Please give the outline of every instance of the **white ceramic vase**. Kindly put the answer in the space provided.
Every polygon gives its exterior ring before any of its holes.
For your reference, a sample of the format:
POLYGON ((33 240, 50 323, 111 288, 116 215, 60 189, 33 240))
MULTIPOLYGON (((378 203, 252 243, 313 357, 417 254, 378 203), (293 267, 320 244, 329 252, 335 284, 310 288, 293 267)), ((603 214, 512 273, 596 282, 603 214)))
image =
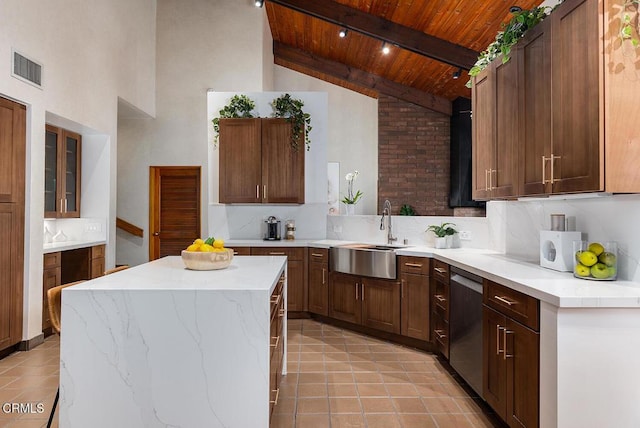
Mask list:
POLYGON ((351 216, 355 214, 355 204, 345 204, 345 211, 346 215, 351 216))
POLYGON ((435 248, 440 249, 448 248, 447 247, 447 242, 446 237, 436 237, 435 240, 435 248))

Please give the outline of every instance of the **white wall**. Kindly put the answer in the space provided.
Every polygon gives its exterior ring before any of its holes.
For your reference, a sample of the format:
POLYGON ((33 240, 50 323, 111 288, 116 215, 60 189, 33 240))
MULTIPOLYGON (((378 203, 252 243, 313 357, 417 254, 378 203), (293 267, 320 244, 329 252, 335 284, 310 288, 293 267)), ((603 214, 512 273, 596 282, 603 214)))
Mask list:
POLYGON ((103 218, 110 218, 106 263, 113 263, 115 232, 112 227, 115 220, 115 169, 117 100, 119 96, 151 115, 155 111, 155 0, 111 0, 107 2, 96 0, 61 0, 44 2, 33 0, 3 0, 0 5, 0 95, 27 105, 27 136, 24 307, 23 339, 30 339, 41 333, 43 236, 44 149, 45 121, 51 120, 93 136, 85 138, 85 158, 94 163, 84 170, 83 185, 100 197, 100 203, 83 193, 82 210, 103 218), (43 89, 38 89, 10 76, 12 48, 43 64, 43 89))
POLYGON ((265 10, 256 8, 251 0, 157 0, 157 44, 156 48, 157 70, 157 113, 155 119, 125 118, 119 121, 118 186, 118 216, 144 229, 145 235, 143 240, 119 233, 117 239, 117 262, 135 265, 148 261, 148 206, 149 166, 177 165, 202 167, 202 230, 204 234, 209 229, 207 208, 209 201, 208 154, 212 144, 208 137, 209 121, 207 115, 207 90, 212 89, 216 91, 260 92, 269 83, 273 59, 269 56, 271 41, 269 32, 266 28, 265 10))

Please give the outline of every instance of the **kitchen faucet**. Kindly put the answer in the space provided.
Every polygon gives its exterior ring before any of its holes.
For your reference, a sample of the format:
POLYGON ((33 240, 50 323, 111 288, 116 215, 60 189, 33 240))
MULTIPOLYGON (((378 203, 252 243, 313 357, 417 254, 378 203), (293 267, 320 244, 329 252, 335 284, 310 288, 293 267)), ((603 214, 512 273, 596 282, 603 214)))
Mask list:
POLYGON ((386 214, 387 217, 387 244, 391 244, 398 239, 392 235, 391 207, 391 204, 389 200, 385 200, 382 214, 380 226, 380 230, 385 230, 384 219, 386 214))

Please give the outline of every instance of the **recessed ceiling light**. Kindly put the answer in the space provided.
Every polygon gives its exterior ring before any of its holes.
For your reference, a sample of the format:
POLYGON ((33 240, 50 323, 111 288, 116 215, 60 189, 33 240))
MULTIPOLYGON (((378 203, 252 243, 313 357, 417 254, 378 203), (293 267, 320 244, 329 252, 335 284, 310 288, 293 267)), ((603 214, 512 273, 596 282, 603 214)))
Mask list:
POLYGON ((342 28, 339 32, 339 37, 341 38, 345 38, 347 36, 348 32, 349 31, 345 28, 342 28))
POLYGON ((255 6, 259 8, 261 8, 263 6, 264 2, 264 0, 256 0, 255 2, 255 6))
POLYGON ((383 42, 382 49, 382 53, 386 55, 390 52, 390 48, 389 47, 386 43, 387 42, 383 42))

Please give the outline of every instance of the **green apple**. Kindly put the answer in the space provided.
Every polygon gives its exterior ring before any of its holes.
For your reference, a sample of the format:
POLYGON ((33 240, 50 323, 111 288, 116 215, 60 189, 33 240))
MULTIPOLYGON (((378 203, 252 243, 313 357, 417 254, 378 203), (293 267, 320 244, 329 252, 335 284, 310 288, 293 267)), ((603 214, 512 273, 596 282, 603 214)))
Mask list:
POLYGON ((615 266, 616 262, 616 255, 610 252, 602 252, 604 253, 600 254, 598 258, 599 262, 604 264, 608 266, 608 267, 615 266))
POLYGON ((590 275, 590 268, 579 263, 575 265, 574 270, 575 275, 579 276, 580 277, 586 277, 590 275))
POLYGON ((608 267, 609 273, 609 278, 616 277, 617 271, 616 267, 614 266, 610 266, 612 267, 608 267))
POLYGON ((592 242, 594 243, 590 243, 588 247, 588 250, 595 254, 597 256, 604 252, 604 248, 603 245, 597 242, 592 242))
POLYGON ((582 251, 578 257, 578 261, 585 266, 590 267, 594 265, 598 262, 598 258, 597 257, 593 252, 589 251, 582 251))
POLYGON ((590 271, 591 275, 595 278, 602 279, 608 278, 610 276, 610 272, 608 267, 603 263, 597 263, 591 267, 590 271))

